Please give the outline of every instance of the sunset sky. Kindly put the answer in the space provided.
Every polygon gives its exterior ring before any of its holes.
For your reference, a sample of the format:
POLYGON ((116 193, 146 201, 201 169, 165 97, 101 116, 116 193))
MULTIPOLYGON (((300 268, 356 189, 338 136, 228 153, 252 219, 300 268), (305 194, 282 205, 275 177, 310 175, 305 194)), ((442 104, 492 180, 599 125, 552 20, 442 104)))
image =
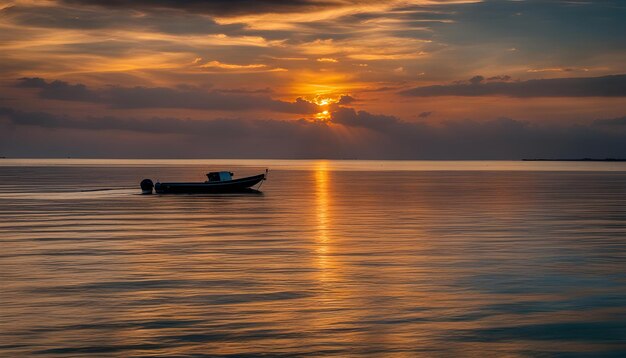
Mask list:
POLYGON ((223 0, 110 0, 0 1, 0 157, 261 158, 455 159, 517 159, 525 157, 626 157, 626 1, 517 1, 223 0))

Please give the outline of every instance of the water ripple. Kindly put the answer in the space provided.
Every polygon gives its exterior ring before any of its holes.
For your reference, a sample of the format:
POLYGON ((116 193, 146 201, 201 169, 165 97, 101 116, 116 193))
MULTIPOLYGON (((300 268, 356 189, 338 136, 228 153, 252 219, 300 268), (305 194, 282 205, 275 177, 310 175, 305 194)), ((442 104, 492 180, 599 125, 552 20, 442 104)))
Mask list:
MULTIPOLYGON (((626 167, 570 163, 550 172, 543 163, 341 162, 277 162, 262 195, 138 196, 137 184, 143 177, 200 180, 211 163, 195 161, 139 164, 132 161, 82 162, 64 166, 62 162, 28 161, 0 166, 0 275, 0 356, 157 356, 222 357, 354 355, 389 356, 626 356, 626 167)), ((238 174, 256 174, 253 161, 231 168, 238 174)))

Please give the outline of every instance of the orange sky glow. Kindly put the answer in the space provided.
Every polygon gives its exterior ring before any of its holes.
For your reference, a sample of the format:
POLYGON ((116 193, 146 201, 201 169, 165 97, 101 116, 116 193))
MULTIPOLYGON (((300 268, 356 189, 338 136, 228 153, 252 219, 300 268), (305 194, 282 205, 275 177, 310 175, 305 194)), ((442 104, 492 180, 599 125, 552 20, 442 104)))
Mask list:
MULTIPOLYGON (((19 0, 0 2, 0 104, 6 110, 0 122, 16 124, 16 113, 40 112, 74 121, 68 132, 90 126, 74 124, 93 116, 142 121, 161 117, 202 121, 232 118, 249 120, 306 121, 357 127, 351 134, 380 130, 358 118, 340 121, 338 112, 376 116, 406 123, 426 124, 434 128, 456 121, 489 122, 505 118, 538 125, 587 125, 597 120, 619 119, 626 114, 626 52, 622 37, 624 5, 619 2, 588 3, 563 1, 528 2, 456 1, 392 1, 382 2, 351 0, 283 2, 272 0, 251 3, 246 1, 142 1, 58 0, 38 1, 19 0), (579 25, 581 16, 587 20, 584 30, 579 25)), ((30 122, 17 124, 42 127, 55 125, 30 122)), ((366 137, 378 134, 362 133, 366 137)))

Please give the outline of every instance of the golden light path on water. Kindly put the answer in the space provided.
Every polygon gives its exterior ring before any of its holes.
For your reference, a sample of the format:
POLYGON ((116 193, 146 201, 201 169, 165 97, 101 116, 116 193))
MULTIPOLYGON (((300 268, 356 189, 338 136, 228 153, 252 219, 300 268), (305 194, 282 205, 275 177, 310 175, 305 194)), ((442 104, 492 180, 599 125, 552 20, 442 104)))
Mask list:
POLYGON ((0 357, 36 356, 264 356, 421 356, 550 356, 562 353, 621 356, 624 348, 626 294, 623 271, 626 206, 623 199, 626 186, 626 163, 566 163, 498 162, 258 161, 6 160, 0 163, 0 273, 0 357), (211 168, 231 168, 237 175, 256 174, 260 166, 272 168, 261 194, 195 196, 139 195, 138 181, 142 178, 198 180, 211 168))
POLYGON ((330 225, 329 202, 330 198, 328 184, 329 186, 329 179, 328 164, 325 160, 315 163, 314 177, 315 175, 315 185, 316 223, 316 250, 320 275, 319 279, 322 284, 326 283, 332 276, 333 268, 329 258, 330 250, 329 233, 330 225))

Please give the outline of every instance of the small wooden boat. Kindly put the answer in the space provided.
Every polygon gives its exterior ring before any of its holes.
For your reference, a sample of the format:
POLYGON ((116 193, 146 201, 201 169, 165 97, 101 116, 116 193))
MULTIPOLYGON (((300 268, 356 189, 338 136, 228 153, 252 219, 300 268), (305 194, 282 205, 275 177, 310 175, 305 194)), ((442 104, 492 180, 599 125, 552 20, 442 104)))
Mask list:
POLYGON ((190 194, 213 193, 228 193, 252 191, 252 187, 266 180, 268 169, 265 173, 253 176, 236 179, 232 179, 233 173, 225 171, 217 172, 211 172, 207 174, 208 180, 204 182, 195 183, 191 182, 178 182, 162 183, 158 182, 154 185, 151 179, 143 179, 140 185, 143 194, 151 194, 153 188, 157 194, 190 194))

